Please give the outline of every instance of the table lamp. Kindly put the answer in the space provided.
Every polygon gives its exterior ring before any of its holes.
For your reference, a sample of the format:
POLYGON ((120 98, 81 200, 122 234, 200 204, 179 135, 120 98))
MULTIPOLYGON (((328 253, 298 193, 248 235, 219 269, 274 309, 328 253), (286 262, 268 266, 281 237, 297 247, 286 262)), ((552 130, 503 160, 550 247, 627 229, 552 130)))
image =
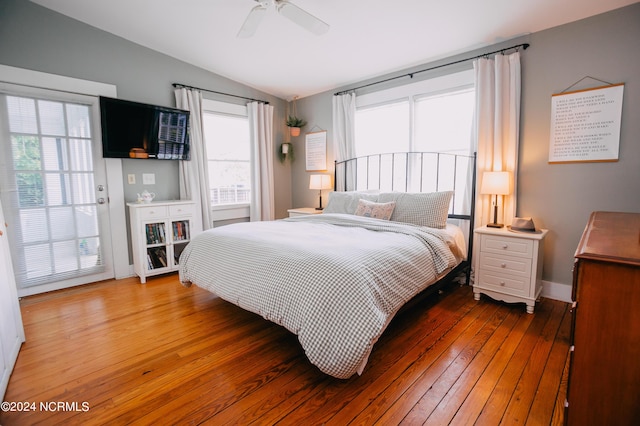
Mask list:
POLYGON ((481 188, 481 194, 491 195, 495 195, 495 200, 493 204, 493 222, 487 224, 487 227, 498 228, 503 227, 503 224, 497 223, 497 210, 498 208, 497 203, 498 195, 508 195, 510 192, 510 173, 501 171, 490 171, 485 173, 484 171, 481 188))
POLYGON ((322 203, 322 189, 331 189, 331 179, 330 175, 311 175, 310 180, 309 189, 319 190, 319 207, 316 207, 316 210, 323 210, 322 203))

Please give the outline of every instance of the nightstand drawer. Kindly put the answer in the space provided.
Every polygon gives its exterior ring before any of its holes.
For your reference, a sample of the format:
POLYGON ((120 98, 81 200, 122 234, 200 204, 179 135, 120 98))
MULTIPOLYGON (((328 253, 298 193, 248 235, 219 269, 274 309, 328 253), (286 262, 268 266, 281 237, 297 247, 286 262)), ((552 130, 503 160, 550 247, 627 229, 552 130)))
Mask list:
POLYGON ((482 271, 490 271, 494 273, 503 274, 515 275, 520 277, 527 278, 531 276, 531 269, 532 261, 531 259, 508 256, 500 256, 482 251, 480 255, 480 263, 482 271))
POLYGON ((480 277, 479 286, 485 288, 491 288, 497 291, 502 291, 521 296, 526 296, 529 284, 529 280, 526 278, 522 278, 493 274, 489 272, 483 272, 480 277))
POLYGON ((482 235, 481 250, 483 252, 489 252, 504 255, 524 257, 531 259, 533 256, 533 242, 534 241, 520 238, 514 238, 490 235, 482 235))

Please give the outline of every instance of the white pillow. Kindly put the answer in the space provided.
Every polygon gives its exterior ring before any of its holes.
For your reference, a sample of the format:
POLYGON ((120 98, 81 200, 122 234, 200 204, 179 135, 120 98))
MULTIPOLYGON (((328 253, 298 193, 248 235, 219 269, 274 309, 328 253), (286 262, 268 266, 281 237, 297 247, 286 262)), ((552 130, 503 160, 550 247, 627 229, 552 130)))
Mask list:
POLYGON ((396 203, 392 201, 387 203, 378 203, 360 199, 356 210, 355 215, 359 216, 375 218, 385 220, 389 220, 394 210, 396 203))
POLYGON ((332 213, 355 214, 360 199, 376 202, 378 198, 378 193, 369 193, 354 191, 340 192, 334 191, 329 193, 329 199, 327 204, 322 213, 332 213))
POLYGON ((398 192, 384 193, 380 194, 377 201, 381 203, 395 201, 396 205, 390 220, 400 222, 410 223, 415 225, 441 229, 446 227, 446 223, 448 215, 450 203, 454 193, 453 191, 442 191, 444 192, 422 193, 402 193, 398 192))

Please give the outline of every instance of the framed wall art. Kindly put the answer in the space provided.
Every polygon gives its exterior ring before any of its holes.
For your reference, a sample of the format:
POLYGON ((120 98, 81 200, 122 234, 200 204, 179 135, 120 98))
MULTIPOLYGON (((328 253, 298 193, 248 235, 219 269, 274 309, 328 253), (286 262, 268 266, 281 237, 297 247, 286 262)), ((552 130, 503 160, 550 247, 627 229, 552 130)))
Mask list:
POLYGON ((552 95, 551 121, 549 155, 549 163, 586 162, 609 162, 618 161, 624 84, 610 84, 612 85, 552 95))

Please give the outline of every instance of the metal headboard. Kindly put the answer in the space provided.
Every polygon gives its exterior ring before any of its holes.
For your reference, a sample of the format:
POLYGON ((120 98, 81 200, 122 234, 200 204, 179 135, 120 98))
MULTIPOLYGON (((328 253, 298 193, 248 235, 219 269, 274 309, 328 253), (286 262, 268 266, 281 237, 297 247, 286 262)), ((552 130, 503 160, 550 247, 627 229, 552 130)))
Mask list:
POLYGON ((453 190, 455 194, 448 218, 469 221, 467 253, 467 282, 469 279, 470 267, 473 249, 473 235, 475 211, 476 167, 476 154, 461 154, 430 152, 399 152, 395 153, 376 154, 335 162, 334 175, 334 191, 360 191, 371 190, 409 192, 432 192, 453 190))

